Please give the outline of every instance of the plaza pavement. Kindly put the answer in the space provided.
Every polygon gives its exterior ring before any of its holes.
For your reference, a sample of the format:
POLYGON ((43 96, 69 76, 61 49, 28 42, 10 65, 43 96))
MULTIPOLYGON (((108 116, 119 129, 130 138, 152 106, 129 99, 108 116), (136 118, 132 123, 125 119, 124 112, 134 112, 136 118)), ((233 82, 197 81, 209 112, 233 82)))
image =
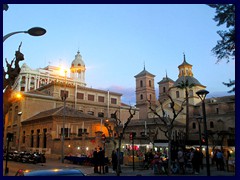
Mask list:
MULTIPOLYGON (((102 174, 94 173, 93 168, 94 167, 89 166, 85 166, 74 164, 72 164, 66 161, 63 163, 60 162, 60 160, 47 159, 47 163, 32 164, 28 164, 20 163, 9 161, 8 163, 9 171, 8 176, 14 176, 18 169, 27 169, 25 168, 34 169, 44 169, 53 168, 72 167, 77 168, 82 170, 82 172, 88 176, 116 176, 116 173, 111 169, 113 168, 109 167, 109 172, 104 174, 102 174)), ((122 172, 119 176, 167 176, 165 175, 154 174, 153 170, 151 169, 146 170, 136 167, 134 171, 132 167, 123 165, 121 167, 122 172)), ((213 176, 235 176, 235 172, 219 171, 217 171, 215 166, 211 166, 210 171, 210 175, 213 176)), ((193 174, 181 175, 172 175, 175 176, 207 176, 206 167, 204 167, 202 171, 201 169, 198 175, 193 174)), ((4 160, 3 163, 3 173, 4 175, 5 162, 4 160)))

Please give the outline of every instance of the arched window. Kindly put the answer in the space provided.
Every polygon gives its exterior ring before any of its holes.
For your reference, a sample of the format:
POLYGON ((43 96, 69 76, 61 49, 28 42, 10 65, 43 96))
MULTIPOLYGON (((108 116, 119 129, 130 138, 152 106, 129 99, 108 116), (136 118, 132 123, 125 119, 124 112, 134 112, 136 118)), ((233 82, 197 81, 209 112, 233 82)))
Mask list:
POLYGON ((193 97, 193 90, 189 90, 189 97, 193 97))
POLYGON ((179 92, 180 91, 176 91, 176 98, 179 98, 180 97, 179 92))
POLYGON ((163 87, 163 93, 167 92, 166 91, 166 87, 163 87))
POLYGON ((143 99, 143 95, 141 93, 140 97, 141 101, 143 99))
POLYGON ((196 123, 192 123, 192 129, 196 129, 196 123))
POLYGON ((140 87, 143 87, 143 81, 141 79, 140 83, 140 87))
POLYGON ((98 112, 98 117, 104 117, 104 113, 102 112, 98 112))
POLYGON ((151 87, 151 80, 149 80, 149 87, 151 87))
POLYGON ((152 95, 150 93, 149 98, 150 96, 150 101, 152 99, 152 95))
POLYGON ((212 120, 210 123, 210 128, 214 128, 214 124, 212 120))

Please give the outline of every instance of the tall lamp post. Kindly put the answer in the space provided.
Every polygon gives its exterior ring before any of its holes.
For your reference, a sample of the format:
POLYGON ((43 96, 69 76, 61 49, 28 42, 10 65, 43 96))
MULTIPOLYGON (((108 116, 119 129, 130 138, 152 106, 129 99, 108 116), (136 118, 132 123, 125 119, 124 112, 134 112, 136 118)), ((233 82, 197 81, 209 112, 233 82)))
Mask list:
POLYGON ((208 142, 208 135, 207 128, 206 117, 205 102, 206 95, 209 93, 207 90, 200 90, 196 92, 196 93, 201 100, 202 102, 202 111, 203 115, 204 127, 205 140, 206 146, 206 160, 207 172, 207 176, 210 176, 210 170, 209 157, 208 142))
POLYGON ((203 117, 200 116, 196 117, 196 118, 198 125, 199 139, 199 144, 201 153, 202 151, 202 139, 201 134, 202 136, 201 132, 202 134, 201 129, 201 124, 202 118, 203 117))
POLYGON ((64 92, 61 97, 64 102, 63 116, 62 127, 62 148, 61 159, 63 164, 64 162, 64 146, 65 132, 65 128, 66 112, 66 100, 67 96, 66 89, 67 77, 66 79, 67 75, 67 70, 64 70, 65 76, 64 92))
POLYGON ((32 36, 41 36, 45 34, 46 32, 47 31, 43 28, 39 27, 33 27, 26 31, 19 31, 13 32, 8 34, 3 37, 3 42, 8 38, 13 35, 15 34, 22 33, 26 33, 32 36))

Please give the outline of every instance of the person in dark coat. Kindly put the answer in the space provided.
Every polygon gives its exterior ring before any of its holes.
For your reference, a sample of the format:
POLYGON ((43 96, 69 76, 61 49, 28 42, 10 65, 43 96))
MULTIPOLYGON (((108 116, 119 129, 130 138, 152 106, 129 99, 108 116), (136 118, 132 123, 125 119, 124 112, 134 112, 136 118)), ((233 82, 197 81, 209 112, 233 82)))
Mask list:
POLYGON ((113 171, 116 171, 117 169, 117 155, 115 150, 113 150, 112 153, 111 157, 112 159, 112 165, 113 171))
POLYGON ((200 170, 201 160, 202 159, 201 154, 199 150, 195 149, 193 153, 192 161, 193 167, 195 171, 195 174, 199 174, 200 170))
POLYGON ((99 164, 100 168, 99 171, 100 175, 101 173, 105 174, 105 168, 104 170, 105 160, 105 154, 104 150, 100 147, 98 154, 99 164))
POLYGON ((93 153, 93 159, 94 169, 94 173, 98 173, 98 154, 97 149, 96 147, 93 153))

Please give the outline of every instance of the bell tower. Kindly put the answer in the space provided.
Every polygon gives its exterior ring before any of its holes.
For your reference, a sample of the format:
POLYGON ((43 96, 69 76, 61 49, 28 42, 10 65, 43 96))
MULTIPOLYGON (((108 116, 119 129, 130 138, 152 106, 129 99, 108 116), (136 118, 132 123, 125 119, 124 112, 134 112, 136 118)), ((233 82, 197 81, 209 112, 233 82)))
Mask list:
POLYGON ((79 51, 78 51, 76 56, 75 54, 75 58, 72 62, 70 70, 71 74, 70 72, 70 77, 74 79, 76 81, 81 82, 79 83, 83 86, 86 86, 85 79, 85 70, 86 72, 85 64, 79 51))
POLYGON ((139 108, 139 118, 142 119, 147 119, 148 117, 149 109, 149 105, 148 100, 150 100, 152 105, 156 106, 156 97, 154 85, 154 79, 155 75, 152 74, 145 70, 145 65, 144 68, 140 73, 133 77, 137 78, 136 79, 136 107, 139 108))

